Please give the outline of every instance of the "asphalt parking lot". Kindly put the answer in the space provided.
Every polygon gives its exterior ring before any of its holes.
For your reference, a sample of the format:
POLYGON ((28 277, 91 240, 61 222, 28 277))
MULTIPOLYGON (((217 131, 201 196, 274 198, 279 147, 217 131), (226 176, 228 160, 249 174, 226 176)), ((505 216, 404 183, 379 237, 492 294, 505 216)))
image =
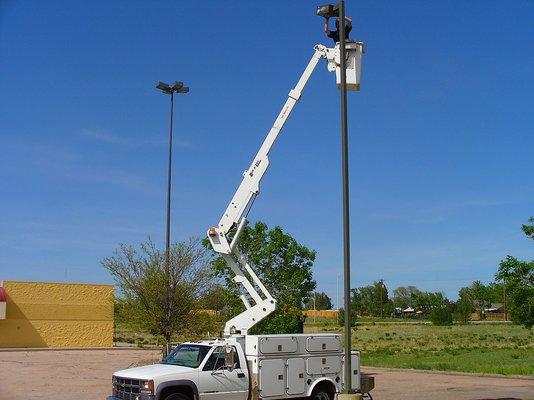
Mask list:
MULTIPOLYGON (((27 351, 0 351, 0 400, 23 399, 87 400, 104 399, 110 392, 111 372, 141 363, 159 360, 159 352, 153 350, 131 349, 110 349, 108 350, 49 350, 27 351)), ((534 377, 513 378, 467 374, 434 373, 376 368, 363 368, 364 372, 375 376, 376 388, 372 393, 375 400, 421 400, 425 399, 438 400, 501 400, 534 399, 534 377)))

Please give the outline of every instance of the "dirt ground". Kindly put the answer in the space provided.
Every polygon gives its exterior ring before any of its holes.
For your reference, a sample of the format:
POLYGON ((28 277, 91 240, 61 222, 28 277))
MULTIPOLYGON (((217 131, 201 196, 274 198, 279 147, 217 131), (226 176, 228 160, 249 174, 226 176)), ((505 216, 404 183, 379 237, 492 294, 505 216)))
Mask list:
MULTIPOLYGON (((158 359, 160 353, 150 350, 124 349, 109 350, 19 351, 0 351, 0 399, 53 399, 62 400, 105 399, 110 392, 110 381, 112 372, 139 363, 158 359)), ((534 377, 521 378, 481 376, 466 374, 431 373, 368 367, 362 370, 375 376, 376 388, 372 393, 375 400, 420 400, 424 399, 439 400, 480 400, 484 399, 499 400, 534 399, 534 377)))

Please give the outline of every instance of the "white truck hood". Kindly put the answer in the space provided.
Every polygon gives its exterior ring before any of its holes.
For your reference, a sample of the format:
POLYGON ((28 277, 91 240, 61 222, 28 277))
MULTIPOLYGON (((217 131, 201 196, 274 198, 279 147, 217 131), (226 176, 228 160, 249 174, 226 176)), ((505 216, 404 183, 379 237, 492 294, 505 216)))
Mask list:
POLYGON ((198 373, 197 369, 180 366, 165 364, 154 364, 126 369, 114 372, 113 375, 119 377, 131 379, 156 379, 164 376, 173 375, 179 375, 180 379, 189 377, 198 373))

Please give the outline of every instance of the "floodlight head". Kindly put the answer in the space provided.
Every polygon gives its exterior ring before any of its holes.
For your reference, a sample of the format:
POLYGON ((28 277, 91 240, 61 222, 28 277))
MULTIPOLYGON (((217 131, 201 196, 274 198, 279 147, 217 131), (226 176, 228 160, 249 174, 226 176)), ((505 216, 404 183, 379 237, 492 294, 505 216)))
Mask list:
POLYGON ((336 5, 329 4, 325 5, 322 5, 317 7, 316 12, 317 15, 326 18, 335 17, 339 17, 339 5, 336 5))
POLYGON ((167 84, 163 82, 160 81, 156 86, 156 88, 162 91, 167 94, 173 93, 171 87, 167 84))
POLYGON ((184 86, 177 90, 178 93, 188 93, 190 91, 189 87, 186 87, 184 86))
POLYGON ((174 91, 178 91, 184 86, 183 82, 175 81, 171 87, 172 90, 174 91))

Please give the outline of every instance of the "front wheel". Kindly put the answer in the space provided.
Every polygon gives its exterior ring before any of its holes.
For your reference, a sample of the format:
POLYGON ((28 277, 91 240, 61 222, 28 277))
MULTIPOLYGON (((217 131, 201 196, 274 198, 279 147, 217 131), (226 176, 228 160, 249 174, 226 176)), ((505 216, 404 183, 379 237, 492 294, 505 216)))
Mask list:
POLYGON ((309 399, 312 400, 334 400, 334 393, 331 392, 323 389, 318 389, 313 392, 309 399))
POLYGON ((188 396, 184 394, 180 393, 174 393, 165 397, 164 400, 190 400, 188 396))

